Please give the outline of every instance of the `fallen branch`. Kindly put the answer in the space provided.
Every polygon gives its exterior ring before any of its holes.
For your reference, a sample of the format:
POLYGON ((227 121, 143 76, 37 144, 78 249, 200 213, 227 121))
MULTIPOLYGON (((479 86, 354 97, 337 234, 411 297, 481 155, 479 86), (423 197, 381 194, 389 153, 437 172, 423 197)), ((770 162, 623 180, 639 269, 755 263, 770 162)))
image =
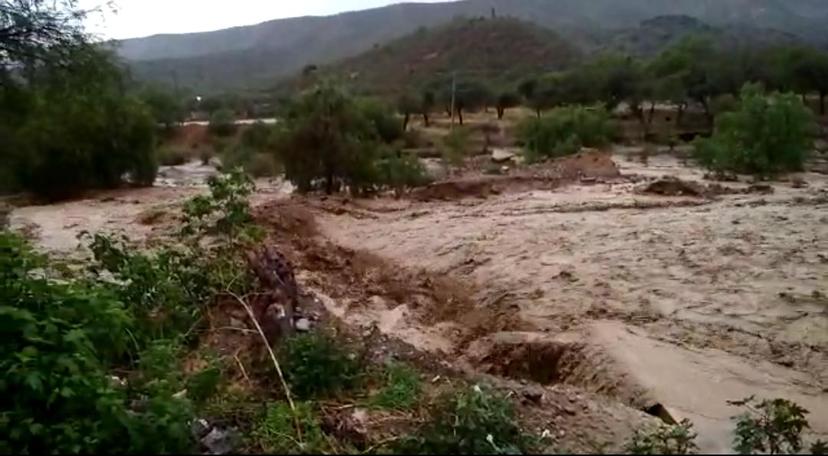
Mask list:
POLYGON ((226 292, 235 299, 242 305, 254 324, 267 350, 275 368, 285 392, 285 395, 294 416, 295 425, 300 444, 302 447, 302 434, 297 411, 291 395, 289 387, 285 379, 279 363, 254 313, 246 301, 231 291, 226 292))

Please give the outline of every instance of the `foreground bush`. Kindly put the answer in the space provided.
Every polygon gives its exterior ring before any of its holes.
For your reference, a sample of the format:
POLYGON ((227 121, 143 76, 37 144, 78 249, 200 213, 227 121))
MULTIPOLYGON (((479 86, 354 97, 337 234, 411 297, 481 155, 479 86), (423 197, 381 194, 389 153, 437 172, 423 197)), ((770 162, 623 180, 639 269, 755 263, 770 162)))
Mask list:
POLYGON ((475 386, 471 389, 448 393, 439 398, 431 419, 420 427, 413 436, 400 441, 397 449, 404 454, 518 454, 529 451, 531 444, 531 438, 523 433, 518 425, 512 403, 504 396, 492 390, 475 386))
POLYGON ((577 152, 583 147, 599 147, 608 143, 615 131, 608 112, 603 107, 593 107, 573 106, 554 109, 541 118, 524 120, 518 127, 518 137, 523 143, 527 158, 532 160, 569 155, 577 152))
POLYGON ((225 137, 233 135, 236 131, 235 118, 235 114, 230 110, 224 108, 213 113, 210 118, 208 126, 208 130, 210 133, 219 137, 225 137))
POLYGON ((335 340, 329 335, 322 333, 309 333, 297 335, 287 340, 280 350, 280 358, 284 366, 285 373, 292 392, 301 398, 309 398, 319 396, 324 396, 346 390, 354 385, 359 371, 359 367, 346 350, 335 340))
POLYGON ((801 171, 812 143, 813 116, 796 95, 775 93, 766 96, 758 85, 747 85, 742 89, 740 101, 734 111, 723 113, 717 117, 715 133, 710 139, 700 138, 695 141, 695 158, 704 166, 719 173, 730 172, 754 174, 765 176, 781 172, 801 171))

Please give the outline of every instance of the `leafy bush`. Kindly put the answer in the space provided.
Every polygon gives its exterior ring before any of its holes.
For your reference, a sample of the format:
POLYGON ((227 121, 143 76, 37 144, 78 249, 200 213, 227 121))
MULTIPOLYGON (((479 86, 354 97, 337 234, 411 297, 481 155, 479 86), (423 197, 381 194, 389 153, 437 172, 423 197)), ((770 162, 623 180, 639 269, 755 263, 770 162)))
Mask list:
POLYGON ((443 139, 443 160, 448 163, 458 166, 463 164, 466 155, 470 137, 469 130, 463 127, 458 127, 451 130, 443 139))
POLYGON ((377 172, 379 176, 377 180, 382 184, 395 190, 399 196, 406 188, 421 186, 427 184, 430 180, 423 165, 415 155, 399 152, 389 150, 384 155, 377 163, 377 172))
POLYGON ((3 338, 0 342, 0 367, 5 374, 0 386, 0 451, 19 453, 51 452, 66 453, 130 452, 135 453, 188 452, 193 450, 188 424, 192 417, 188 400, 174 397, 183 384, 173 355, 177 345, 168 341, 157 341, 146 344, 147 349, 138 354, 134 342, 141 322, 107 285, 98 284, 86 279, 64 278, 59 281, 50 279, 51 272, 45 259, 33 253, 29 246, 17 236, 0 232, 0 290, 3 338), (129 381, 129 388, 120 387, 107 373, 116 366, 140 368, 129 381), (125 358, 139 359, 135 364, 126 362, 125 358))
POLYGON ((518 126, 518 135, 524 146, 527 158, 534 160, 544 158, 564 156, 578 152, 583 147, 599 147, 605 145, 611 138, 614 132, 614 127, 610 121, 609 114, 603 107, 594 107, 572 106, 553 109, 544 117, 535 119, 531 118, 525 120, 518 126))
POLYGON ((267 149, 270 146, 273 129, 269 126, 262 122, 257 121, 243 131, 241 138, 241 145, 254 151, 261 152, 267 149))
POLYGON ((391 363, 386 367, 385 374, 386 383, 371 399, 370 403, 375 407, 386 409, 403 410, 409 410, 418 402, 422 387, 422 383, 418 373, 413 369, 403 364, 397 363, 391 363))
POLYGON ((674 454, 678 455, 693 454, 698 450, 695 440, 697 436, 690 421, 685 419, 681 423, 674 425, 663 423, 647 428, 637 430, 631 440, 624 449, 631 454, 674 454))
POLYGON ((430 420, 419 428, 413 436, 400 441, 396 449, 405 454, 516 454, 528 451, 532 445, 532 439, 523 433, 517 423, 513 406, 509 399, 492 390, 476 386, 471 389, 446 394, 439 398, 430 420))
POLYGON ((308 398, 328 395, 348 389, 354 385, 359 373, 359 367, 340 343, 327 334, 321 333, 310 333, 297 335, 287 340, 280 350, 280 356, 286 376, 292 392, 302 398, 308 398))
POLYGON ((179 149, 166 147, 158 150, 158 162, 163 166, 179 166, 187 163, 189 159, 189 152, 179 149))
POLYGON ((736 422, 736 437, 734 441, 734 450, 741 454, 751 454, 755 452, 760 452, 772 454, 785 454, 798 453, 803 447, 801 432, 810 427, 805 416, 809 412, 797 404, 784 399, 764 400, 758 403, 753 396, 740 401, 729 402, 732 405, 746 407, 748 411, 734 418, 736 422))
POLYGON ((185 224, 182 230, 182 235, 199 237, 208 234, 221 234, 233 241, 243 235, 249 235, 252 221, 248 199, 255 189, 255 185, 250 177, 241 168, 237 168, 228 173, 216 176, 212 176, 207 180, 211 195, 198 196, 188 201, 184 206, 185 224))
POLYGON ((208 130, 210 133, 219 137, 225 137, 233 135, 236 131, 235 118, 235 114, 230 109, 220 109, 212 114, 209 121, 208 130))
POLYGON ((318 420, 310 403, 306 402, 295 403, 296 411, 295 415, 287 403, 282 402, 269 405, 265 418, 253 431, 254 438, 260 448, 267 454, 322 454, 326 448, 326 440, 318 420), (296 428, 297 420, 301 429, 301 441, 296 428))
POLYGON ((393 115, 393 110, 388 106, 377 100, 371 99, 358 100, 358 109, 361 113, 373 127, 380 140, 385 143, 389 144, 402 138, 404 134, 402 122, 393 115))
POLYGON ((813 126, 813 118, 811 113, 794 94, 785 94, 775 93, 765 96, 760 87, 748 84, 742 89, 740 103, 735 111, 723 113, 717 117, 715 134, 710 138, 698 138, 695 143, 695 157, 703 166, 718 172, 734 172, 767 175, 783 172, 801 170, 809 149, 812 145, 811 130, 813 126))
POLYGON ((228 169, 242 168, 254 177, 268 177, 277 175, 280 171, 280 167, 273 154, 256 152, 256 149, 243 145, 238 146, 229 148, 224 154, 222 160, 223 166, 228 169))

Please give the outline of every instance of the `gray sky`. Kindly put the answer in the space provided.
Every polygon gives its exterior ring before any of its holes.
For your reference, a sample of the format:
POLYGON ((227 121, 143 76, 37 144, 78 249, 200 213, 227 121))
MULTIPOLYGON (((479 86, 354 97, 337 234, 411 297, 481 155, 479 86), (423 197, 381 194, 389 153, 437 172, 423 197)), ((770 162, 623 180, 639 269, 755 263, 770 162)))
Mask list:
MULTIPOLYGON (((114 0, 115 13, 107 9, 104 13, 91 16, 87 23, 88 29, 102 38, 127 38, 144 36, 161 33, 183 33, 213 30, 262 22, 273 19, 309 15, 325 15, 382 6, 394 3, 402 3, 402 0, 114 0)), ((103 4, 107 0, 81 0, 80 5, 85 8, 93 8, 103 4)), ((448 0, 415 0, 430 3, 448 0)))

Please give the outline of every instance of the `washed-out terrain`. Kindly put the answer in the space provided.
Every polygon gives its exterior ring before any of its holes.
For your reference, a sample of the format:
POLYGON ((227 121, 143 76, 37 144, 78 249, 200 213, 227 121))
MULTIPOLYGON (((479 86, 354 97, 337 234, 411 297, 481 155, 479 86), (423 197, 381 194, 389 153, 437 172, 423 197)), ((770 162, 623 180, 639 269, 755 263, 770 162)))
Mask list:
MULTIPOLYGON (((433 187, 413 197, 356 200, 342 197, 295 197, 281 180, 261 181, 254 202, 263 216, 282 220, 279 211, 299 211, 302 215, 283 226, 292 234, 289 255, 299 268, 298 279, 335 315, 353 326, 372 327, 458 368, 511 381, 542 385, 552 396, 574 401, 561 414, 572 429, 602 427, 605 440, 622 439, 632 412, 643 411, 670 420, 688 418, 695 423, 702 451, 729 451, 733 416, 740 411, 726 403, 749 396, 790 399, 807 407, 814 434, 828 435, 828 175, 811 172, 767 183, 707 181, 704 172, 665 152, 641 159, 640 149, 619 147, 590 166, 590 154, 564 179, 513 174, 433 187), (670 180, 650 185, 663 177, 680 178, 681 186, 670 180), (348 269, 361 270, 357 283, 348 269)), ((134 239, 152 239, 170 232, 176 225, 175 211, 183 200, 204 190, 204 178, 213 172, 210 167, 192 164, 163 170, 155 188, 117 191, 58 205, 21 207, 12 212, 12 226, 28 233, 46 250, 68 253, 76 251, 81 231, 122 232, 134 239)))

